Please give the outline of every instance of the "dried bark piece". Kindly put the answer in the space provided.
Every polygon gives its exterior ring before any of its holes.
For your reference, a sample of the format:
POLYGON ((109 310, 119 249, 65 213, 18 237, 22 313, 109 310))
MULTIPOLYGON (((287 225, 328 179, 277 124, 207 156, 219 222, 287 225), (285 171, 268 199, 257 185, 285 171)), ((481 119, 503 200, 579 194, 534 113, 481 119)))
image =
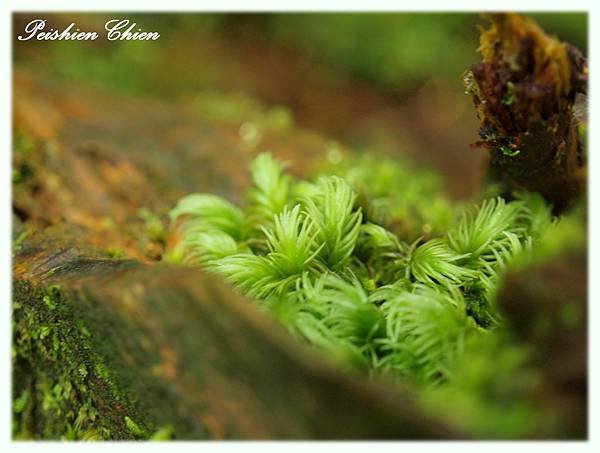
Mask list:
POLYGON ((578 130, 578 117, 574 111, 577 95, 587 93, 588 62, 575 47, 549 36, 532 20, 514 13, 491 15, 491 28, 481 31, 479 50, 484 60, 473 66, 464 78, 467 92, 472 94, 480 126, 479 134, 482 140, 473 145, 490 149, 492 173, 504 183, 508 190, 523 188, 541 193, 554 207, 556 214, 568 208, 585 189, 585 172, 582 139, 578 130))

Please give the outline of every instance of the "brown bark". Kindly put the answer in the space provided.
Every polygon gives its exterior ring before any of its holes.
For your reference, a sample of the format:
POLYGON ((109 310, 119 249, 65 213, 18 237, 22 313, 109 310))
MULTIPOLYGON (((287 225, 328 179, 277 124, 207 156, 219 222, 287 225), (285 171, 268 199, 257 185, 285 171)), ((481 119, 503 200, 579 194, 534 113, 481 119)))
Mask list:
POLYGON ((554 207, 555 212, 561 212, 570 206, 585 191, 585 171, 582 139, 578 129, 578 119, 574 111, 577 94, 584 95, 587 90, 587 61, 577 49, 548 35, 531 19, 515 14, 496 14, 491 16, 491 27, 481 32, 481 52, 483 61, 473 66, 465 78, 467 90, 472 94, 480 124, 480 141, 475 144, 490 149, 492 172, 504 182, 508 190, 523 188, 541 193, 554 207))

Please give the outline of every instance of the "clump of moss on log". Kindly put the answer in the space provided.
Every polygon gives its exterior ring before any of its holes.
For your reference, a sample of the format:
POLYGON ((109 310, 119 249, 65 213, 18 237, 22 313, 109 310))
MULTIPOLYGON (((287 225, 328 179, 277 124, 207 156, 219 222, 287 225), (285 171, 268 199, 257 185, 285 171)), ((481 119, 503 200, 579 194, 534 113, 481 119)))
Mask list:
POLYGON ((481 126, 479 132, 481 140, 474 145, 490 149, 492 173, 504 183, 508 193, 514 189, 525 189, 541 193, 553 206, 556 214, 570 207, 585 190, 585 175, 583 138, 578 130, 579 120, 575 107, 579 98, 586 94, 588 72, 586 60, 576 48, 547 35, 533 20, 516 14, 496 14, 491 16, 491 28, 482 31, 480 51, 484 60, 473 66, 465 77, 466 91, 472 95, 481 126))
POLYGON ((585 221, 581 209, 555 218, 548 203, 539 194, 520 192, 510 203, 499 197, 485 200, 476 208, 448 202, 444 209, 453 209, 451 219, 436 224, 434 210, 423 209, 435 198, 430 190, 413 195, 414 184, 404 184, 385 175, 407 174, 398 164, 367 157, 337 168, 338 176, 320 175, 309 181, 294 180, 270 154, 260 154, 251 166, 254 183, 240 207, 212 194, 193 194, 181 200, 172 212, 174 229, 169 260, 199 266, 221 275, 267 310, 297 338, 324 350, 342 364, 374 375, 384 374, 414 388, 425 409, 434 413, 449 401, 469 415, 455 423, 461 429, 479 436, 522 437, 549 425, 547 411, 541 411, 529 397, 541 382, 540 370, 531 366, 530 348, 514 339, 497 304, 497 294, 506 270, 520 265, 521 269, 555 258, 567 249, 580 250, 585 239, 584 230, 585 221), (379 214, 375 204, 395 206, 394 199, 400 199, 403 214, 422 214, 421 221, 435 225, 429 236, 411 237, 423 227, 408 228, 379 214), (508 379, 514 382, 508 389, 504 384, 508 379), (364 167, 370 169, 368 175, 361 174, 364 167), (391 190, 394 198, 384 196, 391 190))
POLYGON ((111 368, 104 362, 85 322, 65 299, 58 287, 50 286, 45 289, 36 288, 24 281, 16 281, 13 290, 13 418, 13 437, 17 439, 37 438, 74 440, 139 439, 150 438, 155 427, 135 407, 128 399, 118 383, 111 368))
MULTIPOLYGON (((265 306, 297 337, 324 349, 348 364, 409 379, 424 384, 437 384, 448 380, 468 338, 499 325, 499 316, 495 304, 495 292, 504 269, 520 256, 528 256, 534 247, 545 242, 546 231, 556 223, 543 199, 537 194, 521 193, 518 200, 507 202, 501 198, 486 199, 480 206, 466 209, 460 203, 443 227, 436 226, 436 237, 410 237, 410 242, 380 215, 373 202, 382 200, 368 190, 381 184, 396 187, 395 197, 410 200, 402 212, 424 213, 432 198, 430 193, 411 195, 413 185, 398 186, 389 181, 381 170, 395 164, 370 159, 371 185, 361 184, 350 164, 347 177, 321 175, 311 181, 297 181, 284 172, 284 165, 261 153, 251 165, 254 183, 242 208, 211 194, 193 194, 181 200, 172 213, 181 242, 169 255, 187 263, 200 265, 226 278, 242 291, 265 306), (354 188, 363 191, 360 200, 354 188)), ((413 229, 422 232, 422 225, 413 229)))

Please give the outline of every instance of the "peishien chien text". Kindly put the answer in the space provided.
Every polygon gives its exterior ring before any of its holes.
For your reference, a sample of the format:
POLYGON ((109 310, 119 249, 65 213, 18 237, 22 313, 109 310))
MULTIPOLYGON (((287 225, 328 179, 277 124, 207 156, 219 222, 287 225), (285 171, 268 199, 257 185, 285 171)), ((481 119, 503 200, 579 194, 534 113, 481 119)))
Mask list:
MULTIPOLYGON (((24 29, 24 34, 17 37, 19 41, 37 40, 38 41, 53 41, 57 40, 72 41, 92 41, 97 40, 101 35, 95 31, 83 31, 72 23, 62 30, 53 28, 47 28, 47 21, 44 19, 35 19, 28 22, 24 29)), ((153 41, 160 39, 160 33, 153 31, 145 31, 134 22, 127 19, 111 19, 105 23, 104 28, 106 32, 105 38, 109 41, 153 41)))

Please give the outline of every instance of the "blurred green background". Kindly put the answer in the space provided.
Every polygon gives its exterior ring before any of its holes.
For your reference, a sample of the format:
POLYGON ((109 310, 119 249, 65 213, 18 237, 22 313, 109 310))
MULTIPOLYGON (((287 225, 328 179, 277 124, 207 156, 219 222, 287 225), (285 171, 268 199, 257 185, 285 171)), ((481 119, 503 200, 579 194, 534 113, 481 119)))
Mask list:
MULTIPOLYGON (((489 24, 485 15, 477 13, 299 13, 277 14, 238 13, 117 13, 69 13, 49 14, 22 13, 13 15, 13 34, 18 37, 32 19, 45 18, 48 28, 63 30, 73 22, 78 29, 98 31, 100 38, 95 41, 13 41, 15 70, 21 69, 65 88, 83 86, 127 96, 170 102, 181 108, 190 107, 205 119, 229 125, 254 152, 262 151, 264 132, 294 127, 323 136, 332 142, 323 152, 334 165, 343 149, 366 153, 377 152, 397 159, 406 156, 414 163, 442 174, 447 193, 454 198, 470 198, 480 190, 485 173, 487 152, 468 148, 477 138, 478 125, 470 96, 465 95, 462 78, 466 70, 478 61, 479 29, 489 24), (158 31, 161 36, 157 41, 107 41, 103 27, 108 20, 126 18, 145 31, 158 31)), ((547 31, 587 52, 587 13, 529 13, 547 31)))
MULTIPOLYGON (((44 43, 44 53, 33 59, 50 62, 48 70, 59 77, 78 79, 130 93, 143 93, 158 96, 170 96, 225 83, 234 77, 228 73, 227 61, 235 59, 235 54, 225 53, 210 61, 191 60, 185 62, 196 70, 173 72, 174 67, 164 63, 176 62, 188 51, 227 44, 242 51, 250 51, 249 47, 275 47, 305 59, 307 63, 342 72, 374 84, 399 96, 416 89, 431 77, 456 80, 466 67, 477 60, 478 24, 486 24, 479 13, 372 13, 230 14, 206 14, 119 14, 136 22, 145 29, 160 31, 161 39, 155 42, 118 41, 109 43, 101 39, 94 42, 74 42, 56 41, 44 43)), ((587 13, 530 13, 547 31, 576 45, 585 53, 587 49, 587 13)), ((49 26, 63 27, 73 21, 83 29, 103 30, 103 23, 114 16, 103 14, 49 14, 49 26)), ((21 44, 15 53, 15 63, 32 61, 31 46, 21 44)), ((17 15, 15 19, 15 35, 20 32, 31 15, 17 15)))
MULTIPOLYGON (((13 41, 15 69, 23 68, 55 83, 84 85, 118 93, 190 104, 207 117, 232 123, 260 119, 281 126, 292 124, 362 151, 375 151, 394 156, 406 155, 418 165, 442 169, 451 196, 468 197, 480 186, 485 153, 468 152, 469 144, 477 140, 477 124, 470 98, 464 94, 461 77, 467 68, 478 61, 478 26, 486 26, 486 20, 479 13, 339 13, 239 14, 197 13, 175 14, 78 14, 44 14, 50 27, 62 30, 73 21, 79 29, 100 31, 101 38, 95 41, 13 41), (129 18, 146 31, 160 31, 159 41, 107 41, 104 37, 104 22, 117 18, 129 18)), ((587 13, 534 13, 532 15, 547 31, 587 52, 587 13)), ((14 14, 13 32, 16 37, 29 21, 40 14, 14 14)))

